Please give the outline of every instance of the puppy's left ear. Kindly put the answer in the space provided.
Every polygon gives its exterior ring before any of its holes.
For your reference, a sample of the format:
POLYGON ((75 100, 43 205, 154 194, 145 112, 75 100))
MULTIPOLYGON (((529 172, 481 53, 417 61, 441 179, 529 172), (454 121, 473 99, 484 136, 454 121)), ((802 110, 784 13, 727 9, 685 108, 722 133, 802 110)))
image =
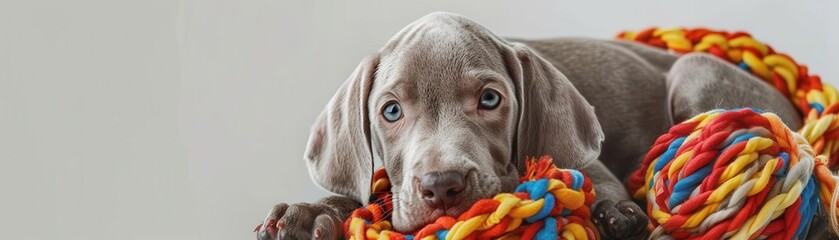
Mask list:
POLYGON ((363 59, 354 72, 334 95, 316 121, 311 133, 305 155, 310 175, 317 184, 330 191, 350 197, 361 203, 367 203, 370 192, 370 183, 372 176, 373 162, 370 139, 370 125, 367 108, 368 97, 373 84, 373 80, 379 61, 378 56, 371 56, 363 59))
POLYGON ((539 157, 543 155, 550 155, 561 167, 570 168, 579 168, 592 161, 596 161, 599 154, 604 135, 593 108, 566 77, 549 62, 525 45, 518 43, 511 43, 511 53, 507 54, 506 61, 516 89, 516 99, 519 105, 519 118, 517 138, 517 156, 520 160, 526 157, 539 157))

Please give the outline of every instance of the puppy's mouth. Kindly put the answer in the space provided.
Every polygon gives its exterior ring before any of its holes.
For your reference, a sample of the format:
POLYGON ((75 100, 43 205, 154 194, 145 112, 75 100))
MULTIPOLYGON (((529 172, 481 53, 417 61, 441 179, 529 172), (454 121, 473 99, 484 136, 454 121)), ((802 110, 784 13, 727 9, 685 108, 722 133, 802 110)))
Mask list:
POLYGON ((435 209, 431 211, 429 215, 436 216, 435 219, 441 216, 446 216, 457 217, 461 214, 469 209, 476 201, 470 201, 465 201, 459 204, 452 206, 448 206, 444 209, 435 209))
POLYGON ((421 215, 428 216, 422 226, 424 226, 433 222, 438 218, 442 216, 449 216, 457 218, 463 213, 470 209, 478 200, 490 197, 498 193, 497 191, 489 189, 496 189, 495 184, 489 184, 486 182, 481 182, 481 177, 476 171, 472 170, 466 173, 466 181, 470 189, 460 194, 464 194, 458 202, 450 206, 446 206, 443 208, 431 208, 426 206, 423 210, 419 212, 421 215))
POLYGON ((449 207, 448 206, 444 209, 434 208, 425 208, 419 211, 408 214, 414 215, 419 217, 414 219, 416 225, 412 224, 414 229, 408 231, 418 231, 429 224, 431 224, 439 218, 445 216, 449 216, 454 218, 458 218, 461 214, 467 211, 477 200, 468 199, 470 200, 465 200, 459 204, 449 207))

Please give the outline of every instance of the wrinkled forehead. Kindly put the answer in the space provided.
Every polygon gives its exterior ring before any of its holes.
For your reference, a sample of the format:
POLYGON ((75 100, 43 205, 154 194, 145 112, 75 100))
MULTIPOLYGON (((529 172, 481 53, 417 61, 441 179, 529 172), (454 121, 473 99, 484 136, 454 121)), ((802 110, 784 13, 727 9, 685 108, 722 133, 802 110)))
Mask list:
POLYGON ((508 78, 507 71, 501 50, 507 44, 483 27, 465 17, 448 14, 432 14, 413 23, 398 33, 381 51, 381 59, 376 76, 378 90, 397 88, 417 93, 426 92, 437 96, 452 95, 461 91, 465 88, 473 88, 490 79, 502 81, 508 78), (431 91, 448 92, 451 94, 439 93, 430 93, 431 91))

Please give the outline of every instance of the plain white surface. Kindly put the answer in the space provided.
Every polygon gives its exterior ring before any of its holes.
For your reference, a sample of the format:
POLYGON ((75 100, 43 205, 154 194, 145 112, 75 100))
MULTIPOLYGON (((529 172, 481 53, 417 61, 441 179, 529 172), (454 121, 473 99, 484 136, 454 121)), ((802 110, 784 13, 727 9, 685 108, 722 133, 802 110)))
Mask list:
POLYGON ((166 0, 132 1, 91 0, 69 1, 4 1, 0 2, 0 239, 253 239, 252 229, 275 202, 311 201, 326 195, 309 180, 302 156, 311 123, 334 92, 364 55, 374 52, 403 26, 429 12, 443 10, 467 15, 502 36, 529 37, 577 36, 612 38, 618 31, 652 26, 701 26, 746 31, 791 55, 833 84, 839 83, 839 52, 835 44, 839 36, 838 1, 608 1, 424 1, 276 1, 166 0))

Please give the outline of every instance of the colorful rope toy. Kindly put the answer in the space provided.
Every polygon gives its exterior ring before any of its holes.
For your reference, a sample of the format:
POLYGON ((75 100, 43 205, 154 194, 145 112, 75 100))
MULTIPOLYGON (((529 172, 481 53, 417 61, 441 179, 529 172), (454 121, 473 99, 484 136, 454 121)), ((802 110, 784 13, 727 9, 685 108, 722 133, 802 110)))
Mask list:
POLYGON ((839 145, 839 119, 836 114, 839 107, 837 94, 834 88, 821 82, 820 77, 808 75, 806 66, 799 65, 788 56, 774 52, 772 48, 753 39, 744 32, 731 33, 712 31, 705 29, 650 29, 637 33, 627 32, 619 34, 619 38, 638 41, 678 53, 707 52, 737 65, 769 83, 792 101, 805 117, 805 125, 797 134, 789 130, 776 115, 751 109, 715 110, 702 114, 675 126, 657 140, 643 161, 641 168, 632 175, 628 187, 636 199, 646 199, 648 215, 654 227, 651 238, 661 237, 715 239, 727 238, 740 239, 766 238, 771 239, 790 239, 802 237, 819 205, 819 201, 830 217, 830 225, 835 233, 839 233, 838 213, 839 189, 836 184, 839 180, 828 167, 836 167, 839 145))
POLYGON ((490 199, 479 200, 468 210, 457 217, 443 216, 411 235, 393 231, 388 219, 392 209, 390 186, 385 169, 379 169, 374 175, 373 188, 370 204, 353 212, 345 224, 346 237, 353 240, 376 239, 506 239, 599 239, 598 232, 590 220, 590 207, 595 199, 595 192, 590 180, 582 172, 571 169, 560 169, 553 165, 553 160, 546 156, 538 160, 532 159, 527 161, 527 170, 520 179, 521 183, 513 193, 501 193, 490 199))
POLYGON ((817 209, 819 197, 825 209, 833 209, 836 214, 836 177, 828 170, 826 157, 816 155, 813 149, 802 136, 789 130, 776 115, 749 109, 715 110, 701 114, 671 128, 669 132, 659 138, 645 158, 640 169, 630 178, 629 189, 636 199, 646 199, 648 215, 657 227, 652 234, 653 238, 666 234, 679 239, 690 238, 713 239, 729 238, 738 239, 750 239, 761 237, 772 239, 790 239, 801 237, 817 209))
POLYGON ((673 28, 651 28, 638 32, 624 32, 619 34, 617 38, 641 42, 658 48, 667 49, 677 53, 706 52, 732 63, 763 80, 788 97, 799 110, 805 118, 805 125, 799 131, 813 147, 817 153, 824 155, 829 159, 829 166, 835 171, 839 165, 839 140, 839 95, 834 87, 823 83, 818 75, 809 75, 807 66, 799 64, 788 55, 775 52, 773 48, 752 38, 748 33, 740 32, 729 33, 722 31, 713 31, 702 28, 693 29, 673 28))

